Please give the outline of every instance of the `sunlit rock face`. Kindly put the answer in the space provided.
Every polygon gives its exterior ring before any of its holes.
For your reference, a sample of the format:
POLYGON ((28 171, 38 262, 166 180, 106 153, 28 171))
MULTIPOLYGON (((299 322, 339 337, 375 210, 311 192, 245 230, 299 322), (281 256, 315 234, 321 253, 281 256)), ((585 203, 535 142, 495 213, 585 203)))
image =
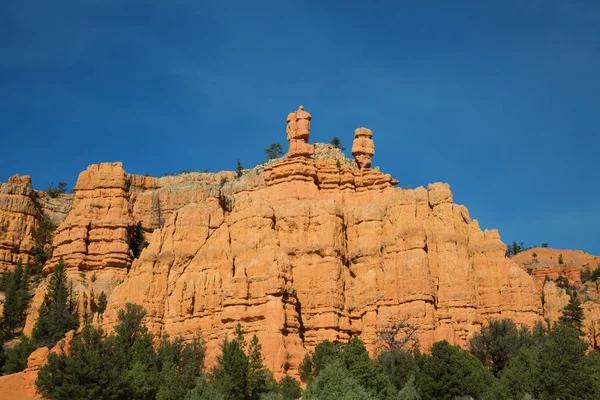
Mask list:
MULTIPOLYGON (((222 338, 233 332, 237 323, 260 339, 267 366, 279 376, 284 373, 296 374, 303 356, 322 340, 343 341, 358 334, 372 351, 377 335, 402 319, 419 328, 421 347, 426 350, 433 342, 444 339, 464 345, 488 318, 511 318, 526 325, 542 320, 542 304, 531 275, 505 256, 505 247, 496 231, 482 231, 464 206, 454 204, 449 185, 440 183, 405 191, 394 186, 399 182, 370 165, 374 150, 373 133, 365 128, 357 129, 352 150, 357 160, 349 159, 331 145, 308 144, 311 116, 302 108, 288 116, 289 154, 246 171, 238 178, 234 172, 193 173, 157 178, 126 174, 120 163, 93 165, 79 175, 72 210, 56 230, 54 259, 44 268, 48 273, 62 256, 82 310, 93 311, 93 301, 102 290, 109 295, 107 311, 99 322, 109 331, 116 322, 117 311, 128 302, 140 304, 147 309, 146 323, 153 334, 191 338, 200 331, 207 342, 209 363, 214 361, 222 338), (150 245, 134 260, 128 241, 136 222, 141 221, 150 245)), ((43 299, 43 285, 34 298, 34 309, 43 299)), ((35 320, 32 312, 27 327, 31 329, 35 320)))

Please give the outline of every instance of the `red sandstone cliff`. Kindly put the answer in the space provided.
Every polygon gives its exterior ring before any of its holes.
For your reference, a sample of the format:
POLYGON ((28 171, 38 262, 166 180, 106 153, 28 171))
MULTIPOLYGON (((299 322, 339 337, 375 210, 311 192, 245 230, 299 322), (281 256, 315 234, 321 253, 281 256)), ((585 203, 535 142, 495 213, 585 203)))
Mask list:
MULTIPOLYGON (((116 311, 129 301, 143 305, 148 310, 147 324, 154 335, 181 335, 189 339, 200 329, 209 345, 209 360, 214 358, 219 341, 240 322, 249 334, 258 334, 269 367, 277 374, 285 372, 295 373, 303 356, 322 340, 345 340, 357 333, 370 347, 377 334, 402 318, 417 326, 423 348, 440 339, 462 344, 489 318, 510 318, 520 323, 532 324, 543 319, 540 289, 525 268, 504 256, 506 248, 496 231, 482 231, 464 206, 454 204, 448 184, 438 183, 408 191, 393 187, 398 181, 370 166, 375 151, 371 132, 365 128, 357 129, 352 150, 356 160, 348 159, 330 145, 308 143, 311 115, 302 109, 288 115, 289 154, 247 171, 238 179, 234 172, 186 174, 156 178, 127 174, 120 163, 93 164, 79 175, 72 207, 56 231, 54 258, 44 267, 47 273, 62 255, 82 312, 92 312, 95 299, 103 291, 109 295, 109 306, 101 323, 108 329, 116 322, 116 311), (141 221, 150 244, 135 261, 127 243, 136 222, 141 221)), ((35 225, 35 212, 27 213, 28 190, 1 187, 24 206, 9 214, 17 236, 22 238, 16 254, 26 254, 28 233, 35 225)), ((30 333, 45 289, 43 285, 36 292, 25 331, 30 333)), ((1 244, 9 241, 7 233, 0 233, 1 244)))

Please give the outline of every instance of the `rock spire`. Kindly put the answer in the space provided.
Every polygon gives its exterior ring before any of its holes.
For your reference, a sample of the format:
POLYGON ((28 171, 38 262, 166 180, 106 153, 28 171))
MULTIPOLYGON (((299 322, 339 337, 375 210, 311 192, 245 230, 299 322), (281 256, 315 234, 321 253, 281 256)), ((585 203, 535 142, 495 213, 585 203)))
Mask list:
POLYGON ((308 143, 310 131, 310 121, 312 117, 311 114, 304 110, 304 106, 300 105, 297 111, 288 114, 286 131, 287 135, 287 140, 290 141, 290 146, 288 152, 288 157, 306 157, 314 155, 314 147, 308 143))
POLYGON ((360 169, 371 169, 371 159, 375 152, 374 147, 374 143, 372 139, 373 134, 371 130, 363 127, 356 129, 354 135, 354 139, 352 147, 352 154, 355 158, 357 164, 360 169))

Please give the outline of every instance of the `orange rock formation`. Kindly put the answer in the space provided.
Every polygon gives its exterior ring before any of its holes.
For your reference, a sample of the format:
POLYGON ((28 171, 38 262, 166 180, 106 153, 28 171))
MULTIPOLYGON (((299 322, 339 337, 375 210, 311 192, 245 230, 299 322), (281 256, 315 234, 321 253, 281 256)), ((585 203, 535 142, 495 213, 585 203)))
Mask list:
MULTIPOLYGON (((82 311, 92 312, 94 300, 102 290, 109 295, 108 307, 101 324, 111 332, 118 310, 128 302, 139 303, 147 309, 147 325, 153 334, 191 337, 201 330, 207 342, 209 360, 214 360, 220 342, 240 322, 248 334, 256 334, 261 342, 267 365, 279 376, 284 372, 295 374, 304 354, 322 340, 345 340, 357 333, 372 350, 376 335, 401 319, 418 326, 422 348, 427 349, 434 341, 445 339, 462 345, 488 318, 511 318, 526 325, 542 320, 541 297, 531 276, 513 261, 504 257, 506 247, 496 231, 482 231, 464 206, 455 204, 448 184, 438 183, 408 191, 393 187, 399 182, 370 165, 374 147, 371 130, 358 128, 352 150, 357 161, 348 159, 330 145, 308 143, 311 116, 302 108, 288 116, 287 133, 291 148, 286 156, 249 170, 237 179, 234 172, 186 174, 156 178, 126 174, 119 162, 93 165, 79 175, 71 211, 56 231, 54 259, 44 269, 48 273, 62 256, 82 311), (150 245, 134 261, 127 242, 136 222, 141 221, 150 245)), ((45 289, 42 284, 35 296, 25 331, 31 331, 45 289)))
POLYGON ((39 211, 35 203, 35 193, 31 185, 31 178, 28 176, 22 176, 16 175, 8 179, 8 183, 0 183, 0 272, 7 271, 20 257, 25 263, 32 254, 34 245, 33 234, 33 230, 36 228, 39 217, 39 211))
POLYGON ((52 200, 44 192, 36 192, 31 186, 32 181, 30 176, 14 175, 8 179, 8 183, 0 183, 0 272, 9 270, 20 258, 25 264, 32 256, 35 243, 33 235, 42 213, 46 213, 56 222, 60 222, 70 210, 70 195, 62 195, 58 198, 52 200))

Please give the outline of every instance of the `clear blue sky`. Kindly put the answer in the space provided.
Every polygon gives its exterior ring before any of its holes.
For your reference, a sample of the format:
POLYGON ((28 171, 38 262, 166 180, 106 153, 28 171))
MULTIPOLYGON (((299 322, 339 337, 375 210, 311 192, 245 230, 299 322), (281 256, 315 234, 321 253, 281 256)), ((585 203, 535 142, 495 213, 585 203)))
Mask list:
POLYGON ((247 168, 264 160, 264 149, 269 143, 281 142, 286 150, 285 117, 301 103, 313 116, 311 141, 329 142, 336 135, 350 148, 354 127, 372 128, 377 152, 373 162, 405 185, 414 187, 440 181, 451 183, 456 203, 465 204, 483 228, 498 228, 504 242, 547 243, 556 248, 579 248, 600 255, 600 106, 600 3, 594 0, 402 1, 211 1, 5 1, 0 6, 0 116, 2 123, 0 182, 15 173, 32 175, 35 188, 45 189, 50 181, 67 181, 72 188, 79 172, 94 162, 122 161, 127 172, 156 175, 183 170, 233 170, 238 157, 247 168))

